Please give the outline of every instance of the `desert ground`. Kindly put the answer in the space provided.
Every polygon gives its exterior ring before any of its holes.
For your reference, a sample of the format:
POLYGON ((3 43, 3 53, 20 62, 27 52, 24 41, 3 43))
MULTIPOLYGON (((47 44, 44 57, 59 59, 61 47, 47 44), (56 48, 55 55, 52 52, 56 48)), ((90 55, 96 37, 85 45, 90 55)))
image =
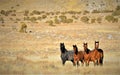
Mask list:
POLYGON ((120 75, 120 0, 0 0, 0 75, 120 75), (70 61, 67 61, 63 67, 62 62, 60 56, 61 55, 60 48, 60 43, 64 43, 67 50, 73 50, 73 45, 76 44, 79 50, 80 51, 84 51, 83 48, 83 42, 87 42, 88 44, 88 48, 91 50, 95 49, 94 48, 94 42, 99 40, 100 44, 99 46, 104 52, 103 66, 94 66, 93 62, 90 62, 90 64, 87 68, 84 63, 84 67, 83 65, 82 67, 81 62, 79 67, 75 67, 70 61), (26 28, 26 33, 23 28, 27 27, 26 28))
POLYGON ((33 23, 28 23, 27 33, 21 33, 18 31, 20 27, 20 23, 13 23, 7 22, 6 21, 5 26, 0 25, 0 74, 3 75, 13 74, 18 75, 16 74, 27 75, 50 75, 48 74, 55 75, 89 75, 87 74, 94 75, 119 75, 120 73, 120 50, 120 23, 103 23, 99 24, 97 23, 93 24, 77 23, 68 24, 64 24, 53 26, 49 26, 48 24, 44 23, 37 23, 31 24, 33 23), (104 53, 104 62, 103 66, 94 66, 92 62, 90 62, 90 66, 88 67, 84 66, 74 67, 70 61, 67 61, 65 65, 63 67, 62 62, 60 56, 60 43, 63 42, 65 43, 66 49, 71 50, 73 50, 72 45, 75 44, 78 46, 79 50, 83 50, 83 42, 88 42, 89 47, 91 50, 94 49, 94 43, 95 39, 100 41, 100 48, 103 49, 104 53), (17 27, 15 28, 15 30, 13 26, 17 27))

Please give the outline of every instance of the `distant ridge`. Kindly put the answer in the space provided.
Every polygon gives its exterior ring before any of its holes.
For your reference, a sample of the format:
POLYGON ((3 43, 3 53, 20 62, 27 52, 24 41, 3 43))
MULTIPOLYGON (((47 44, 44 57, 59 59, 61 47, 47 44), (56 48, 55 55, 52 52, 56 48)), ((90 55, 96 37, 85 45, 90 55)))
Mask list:
POLYGON ((18 10, 16 11, 29 10, 33 10, 48 11, 67 11, 71 10, 75 11, 90 10, 88 11, 97 10, 114 10, 114 8, 118 5, 120 5, 120 0, 0 0, 0 7, 1 11, 3 9, 7 10, 12 8, 13 9, 18 10), (20 6, 15 6, 18 5, 20 6))

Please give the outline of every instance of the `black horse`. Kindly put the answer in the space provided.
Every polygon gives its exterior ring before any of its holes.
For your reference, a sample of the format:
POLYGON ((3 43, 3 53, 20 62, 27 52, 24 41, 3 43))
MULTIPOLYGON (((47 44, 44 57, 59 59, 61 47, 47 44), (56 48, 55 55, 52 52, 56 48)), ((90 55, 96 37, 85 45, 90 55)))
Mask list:
POLYGON ((64 43, 60 43, 60 47, 61 55, 62 63, 64 66, 66 61, 70 61, 74 64, 72 65, 76 65, 74 63, 74 57, 73 59, 74 51, 73 50, 69 51, 66 49, 64 43))

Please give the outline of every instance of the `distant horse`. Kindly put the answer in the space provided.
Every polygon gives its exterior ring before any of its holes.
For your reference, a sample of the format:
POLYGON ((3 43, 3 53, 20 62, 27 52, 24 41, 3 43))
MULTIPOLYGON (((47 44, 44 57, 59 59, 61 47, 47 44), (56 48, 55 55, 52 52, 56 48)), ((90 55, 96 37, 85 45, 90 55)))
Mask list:
POLYGON ((80 60, 83 65, 84 63, 83 61, 84 57, 84 52, 82 51, 78 51, 78 49, 76 45, 73 45, 74 55, 74 62, 76 66, 76 62, 78 67, 79 66, 79 62, 80 60))
POLYGON ((86 64, 86 66, 89 66, 89 62, 91 61, 94 62, 94 66, 95 65, 100 63, 101 54, 95 49, 91 51, 87 48, 87 43, 84 43, 83 48, 84 46, 84 60, 86 64))
POLYGON ((62 63, 64 66, 66 61, 70 61, 74 64, 72 65, 76 65, 74 63, 73 53, 74 55, 73 49, 72 51, 68 51, 65 47, 64 43, 60 43, 60 47, 61 55, 62 63))
MULTIPOLYGON (((104 53, 102 49, 99 49, 99 41, 95 41, 95 48, 101 55, 100 61, 100 65, 104 65, 103 64, 104 53)), ((98 64, 98 63, 97 62, 97 64, 98 64)))

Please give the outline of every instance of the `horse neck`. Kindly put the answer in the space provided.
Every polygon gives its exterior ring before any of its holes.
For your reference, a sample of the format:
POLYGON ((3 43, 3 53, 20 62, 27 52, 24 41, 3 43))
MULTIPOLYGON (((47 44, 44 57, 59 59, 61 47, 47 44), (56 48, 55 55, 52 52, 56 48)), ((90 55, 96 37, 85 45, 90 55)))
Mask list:
POLYGON ((67 52, 67 50, 64 46, 62 49, 61 47, 61 52, 63 53, 67 52))
POLYGON ((87 48, 86 47, 84 51, 88 54, 89 53, 89 49, 87 48))
POLYGON ((78 48, 76 47, 75 51, 74 49, 76 55, 77 53, 78 55, 78 48))

